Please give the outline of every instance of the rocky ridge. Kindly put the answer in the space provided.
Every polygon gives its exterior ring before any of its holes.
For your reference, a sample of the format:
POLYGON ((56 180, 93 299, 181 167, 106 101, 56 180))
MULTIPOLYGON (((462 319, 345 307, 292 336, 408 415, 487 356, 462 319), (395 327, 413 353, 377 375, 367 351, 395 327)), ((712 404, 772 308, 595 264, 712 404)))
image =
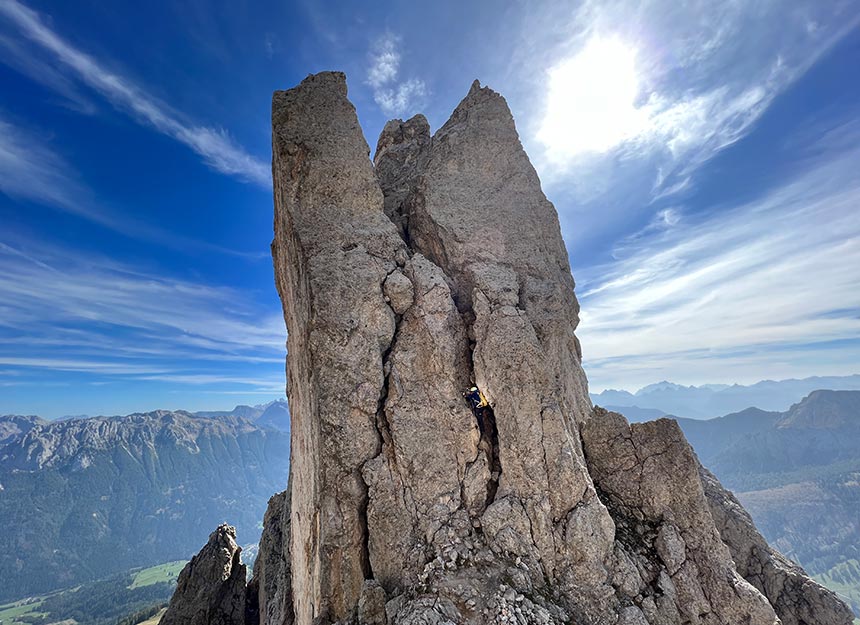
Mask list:
POLYGON ((245 620, 246 604, 246 566, 240 562, 241 549, 236 542, 236 532, 234 527, 222 524, 210 535, 208 543, 182 570, 177 581, 177 589, 165 613, 160 620, 160 625, 173 625, 183 623, 198 625, 228 625, 245 620), (195 601, 189 602, 183 598, 193 596, 195 601))
MULTIPOLYGON (((291 482, 288 492, 273 498, 264 526, 260 568, 248 588, 258 598, 261 623, 578 623, 584 625, 759 624, 793 623, 851 623, 845 606, 796 569, 785 569, 787 598, 769 597, 770 569, 737 569, 730 540, 722 536, 711 509, 720 499, 707 496, 697 461, 675 421, 629 425, 622 415, 591 407, 577 338, 578 304, 557 217, 521 145, 505 99, 476 81, 447 123, 432 136, 423 116, 385 125, 372 165, 342 73, 325 72, 273 97, 274 265, 288 329, 288 393, 292 417, 291 482), (492 407, 478 420, 463 400, 460 392, 473 383, 482 389, 492 407), (813 604, 819 613, 811 620, 796 607, 813 604)), ((173 603, 193 605, 197 598, 179 589, 173 603)))
POLYGON ((9 415, 0 416, 0 448, 6 444, 12 442, 24 435, 35 427, 47 424, 47 421, 37 416, 9 415))
POLYGON ((199 452, 198 442, 204 437, 220 437, 254 433, 258 428, 250 422, 236 417, 200 418, 185 411, 156 410, 148 413, 137 413, 120 417, 94 417, 61 421, 39 421, 21 433, 12 444, 0 449, 0 462, 4 468, 22 471, 32 471, 65 465, 71 462, 83 469, 91 464, 94 455, 119 448, 134 449, 155 449, 160 441, 168 440, 195 453, 199 452))
POLYGON ((684 386, 666 381, 646 386, 633 393, 622 390, 607 389, 591 396, 594 402, 605 406, 612 405, 624 408, 623 413, 627 408, 657 409, 666 414, 693 419, 709 419, 744 410, 752 406, 768 411, 787 411, 792 405, 818 389, 847 390, 860 390, 860 374, 845 376, 818 376, 801 379, 765 380, 749 385, 706 384, 699 386, 684 386))
POLYGON ((201 418, 185 411, 157 411, 126 416, 47 421, 36 418, 0 417, 0 431, 10 432, 0 446, 0 517, 7 523, 0 537, 0 570, 7 572, 0 587, 0 602, 54 591, 138 567, 189 557, 217 523, 229 518, 247 544, 259 537, 257 527, 271 493, 286 482, 288 475, 289 435, 236 417, 201 418))
POLYGON ((860 458, 856 452, 860 443, 860 391, 839 391, 819 390, 812 393, 784 412, 767 412, 753 408, 712 420, 677 419, 679 424, 704 465, 714 472, 721 480, 736 492, 746 492, 824 478, 834 478, 860 469, 860 458))
POLYGON ((815 429, 833 430, 844 429, 860 429, 860 392, 850 391, 816 390, 789 409, 776 425, 778 428, 815 429))

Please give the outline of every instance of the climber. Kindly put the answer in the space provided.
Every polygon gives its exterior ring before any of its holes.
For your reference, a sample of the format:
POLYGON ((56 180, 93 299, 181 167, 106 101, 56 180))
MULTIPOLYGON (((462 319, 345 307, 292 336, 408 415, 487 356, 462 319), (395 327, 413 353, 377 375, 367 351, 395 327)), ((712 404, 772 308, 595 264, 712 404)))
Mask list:
POLYGON ((472 386, 463 393, 464 398, 468 401, 469 405, 478 421, 479 427, 483 432, 484 426, 484 411, 489 408, 489 404, 486 398, 480 390, 476 386, 472 386))
POLYGON ((477 411, 490 405, 481 391, 477 387, 473 386, 464 392, 463 395, 469 403, 473 411, 477 411))

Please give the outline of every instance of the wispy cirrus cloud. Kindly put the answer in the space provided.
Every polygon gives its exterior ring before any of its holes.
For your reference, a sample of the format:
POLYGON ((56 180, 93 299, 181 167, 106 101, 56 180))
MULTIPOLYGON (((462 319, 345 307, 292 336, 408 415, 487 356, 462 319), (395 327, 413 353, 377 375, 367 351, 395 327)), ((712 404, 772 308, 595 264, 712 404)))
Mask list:
POLYGON ((0 243, 0 290, 4 295, 0 307, 0 365, 18 373, 14 382, 24 384, 42 372, 66 371, 87 374, 97 381, 107 379, 131 379, 168 381, 178 385, 227 383, 256 387, 264 379, 266 389, 283 382, 283 362, 286 334, 282 317, 275 311, 262 313, 247 292, 162 275, 108 259, 58 247, 20 240, 0 243))
POLYGON ((398 80, 401 66, 400 37, 387 32, 376 40, 371 47, 366 81, 373 89, 375 101, 387 115, 402 115, 420 106, 427 95, 427 89, 424 82, 416 78, 398 80))
MULTIPOLYGON (((641 192, 663 197, 689 188, 691 173, 718 153, 747 135, 771 103, 846 35, 860 24, 860 12, 849 3, 808 1, 762 3, 649 0, 587 0, 574 11, 544 2, 523 21, 520 72, 533 89, 529 138, 537 148, 538 166, 547 182, 563 185, 580 176, 601 180, 600 169, 606 169, 614 179, 643 177, 653 182, 652 189, 642 186, 641 192), (542 32, 540 47, 534 43, 534 32, 542 32), (623 160, 625 169, 619 172, 618 159, 623 160)), ((581 197, 593 194, 593 189, 584 189, 581 197)))
POLYGON ((68 77, 51 63, 32 53, 20 38, 9 34, 0 33, 0 57, 5 64, 23 74, 57 94, 64 105, 71 109, 84 114, 94 114, 98 109, 92 99, 86 96, 76 81, 68 77))
MULTIPOLYGON (((232 140, 226 130, 199 125, 188 120, 165 103, 160 101, 130 79, 108 68, 94 57, 73 46, 47 25, 36 12, 16 0, 0 0, 0 15, 15 26, 20 35, 31 43, 28 53, 40 58, 47 54, 67 70, 71 70, 75 78, 104 97, 118 109, 128 112, 136 119, 147 124, 156 130, 184 144, 200 156, 208 166, 215 170, 268 188, 272 184, 269 164, 249 154, 232 140)), ((67 95, 70 86, 66 78, 61 82, 56 79, 46 80, 43 70, 45 61, 20 62, 21 53, 9 61, 12 66, 67 95)))
MULTIPOLYGON (((856 363, 860 325, 860 241, 860 184, 855 171, 860 155, 854 144, 850 149, 825 151, 806 171, 754 201, 733 207, 720 207, 694 216, 654 216, 664 227, 650 227, 625 241, 616 251, 617 261, 578 272, 582 317, 581 331, 588 371, 600 386, 633 386, 667 378, 680 382, 747 381, 770 377, 846 372, 856 363)), ((849 124, 839 134, 860 138, 856 128, 849 124)))
POLYGON ((11 197, 37 202, 67 212, 134 239, 149 241, 176 249, 215 252, 253 260, 269 257, 268 251, 250 252, 238 251, 203 241, 195 240, 140 221, 126 214, 119 214, 106 208, 95 198, 95 194, 82 181, 69 161, 56 151, 47 138, 30 129, 21 128, 4 117, 0 110, 0 192, 11 197))
POLYGON ((49 146, 46 141, 32 133, 21 129, 0 115, 0 191, 12 197, 28 199, 57 206, 92 220, 100 221, 102 218, 97 212, 86 209, 85 204, 88 193, 85 187, 77 179, 68 163, 49 146))

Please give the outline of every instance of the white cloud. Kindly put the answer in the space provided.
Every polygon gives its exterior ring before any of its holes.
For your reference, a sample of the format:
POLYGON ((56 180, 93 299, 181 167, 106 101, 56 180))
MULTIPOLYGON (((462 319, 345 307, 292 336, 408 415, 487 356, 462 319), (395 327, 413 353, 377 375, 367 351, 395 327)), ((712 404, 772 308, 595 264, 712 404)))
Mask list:
MULTIPOLYGON (((251 377, 245 378, 228 375, 208 374, 194 374, 170 373, 169 374, 140 376, 140 380, 168 382, 174 384, 197 385, 230 384, 239 384, 253 386, 253 389, 245 389, 237 392, 247 393, 251 390, 255 392, 263 392, 284 395, 285 386, 283 376, 274 376, 258 378, 251 377)), ((227 393, 234 394, 238 391, 221 391, 227 393)))
MULTIPOLYGON (((32 42, 42 51, 52 54, 62 65, 71 70, 79 80, 105 97, 116 107, 125 110, 162 133, 186 145, 203 158, 207 165, 220 172, 247 180, 265 187, 272 185, 269 165, 250 155, 234 142, 224 130, 202 126, 189 122, 166 104, 159 101, 129 79, 107 68, 93 57, 72 46, 44 23, 37 13, 15 0, 1 0, 0 5, 0 15, 4 16, 18 28, 21 34, 32 42)), ((36 80, 42 80, 38 74, 38 65, 22 66, 36 73, 36 80)))
POLYGON ((82 94, 78 84, 53 66, 51 62, 46 61, 34 54, 16 37, 0 34, 0 59, 5 64, 51 90, 61 96, 63 103, 71 109, 84 114, 94 114, 97 109, 94 103, 88 98, 82 94))
POLYGON ((280 313, 261 313, 245 292, 161 275, 104 258, 64 249, 20 241, 0 244, 0 291, 5 295, 0 303, 0 365, 52 370, 76 371, 104 375, 171 379, 177 383, 203 383, 207 376, 220 375, 237 383, 256 384, 262 372, 269 379, 282 378, 286 331, 280 313))
POLYGON ((387 32, 374 43, 370 56, 371 63, 367 73, 367 81, 373 88, 378 88, 394 81, 397 77, 401 58, 397 48, 399 44, 399 38, 387 32))
POLYGON ((422 103, 427 94, 427 89, 424 82, 415 78, 411 78, 404 81, 398 81, 401 63, 400 38, 390 33, 386 33, 373 43, 369 57, 370 62, 367 72, 367 83, 373 88, 374 100, 387 115, 401 115, 412 111, 422 103))
POLYGON ((668 208, 657 211, 656 220, 659 225, 669 227, 674 226, 680 221, 680 215, 677 209, 673 208, 668 208))
MULTIPOLYGON (((789 375, 856 372, 856 345, 845 344, 860 337, 860 215, 855 209, 860 201, 860 182, 855 175, 860 152, 855 148, 818 162, 817 166, 750 204, 710 212, 705 218, 676 220, 669 228, 647 228, 641 236, 631 237, 617 261, 578 274, 582 311, 581 335, 587 368, 596 388, 618 385, 628 387, 666 378, 679 382, 732 381, 789 375)), ((654 220, 668 223, 675 218, 661 213, 654 220)))
MULTIPOLYGON (((682 163, 682 176, 687 176, 695 167, 744 136, 778 93, 793 76, 792 72, 777 72, 761 84, 752 84, 740 90, 718 82, 701 92, 693 90, 678 94, 651 91, 643 101, 643 94, 648 78, 636 64, 636 49, 618 39, 595 36, 575 56, 563 60, 549 70, 546 109, 536 136, 545 148, 544 157, 554 166, 564 170, 585 153, 604 153, 613 149, 623 150, 627 158, 663 151, 670 171, 682 163)), ((658 176, 657 193, 666 196, 684 189, 690 178, 681 178, 684 186, 679 186, 677 176, 671 180, 672 188, 662 186, 667 177, 658 176)))
MULTIPOLYGON (((846 3, 812 0, 764 3, 651 0, 587 0, 575 11, 550 3, 540 3, 523 22, 519 58, 524 59, 518 73, 531 89, 528 139, 535 141, 538 168, 547 183, 568 186, 572 177, 580 187, 603 178, 595 169, 608 169, 617 180, 617 160, 605 156, 612 152, 625 161, 625 179, 639 178, 635 169, 662 171, 652 194, 665 197, 690 187, 690 174, 720 151, 747 135, 770 104, 837 42, 860 23, 860 14, 846 3), (534 43, 539 31, 541 47, 534 43)), ((590 189, 578 199, 594 194, 590 189)), ((636 188, 636 195, 650 190, 636 188)))
POLYGON ((408 111, 414 107, 414 103, 422 100, 426 94, 426 89, 424 83, 419 80, 412 79, 398 85, 392 89, 379 89, 375 91, 374 98, 376 102, 387 115, 396 115, 408 111))
POLYGON ((40 138, 22 130, 0 116, 0 191, 12 197, 24 198, 61 207, 90 219, 99 220, 100 216, 96 213, 85 209, 83 199, 88 195, 85 189, 75 178, 69 166, 63 158, 58 155, 40 138))
POLYGON ((62 210, 134 239, 150 241, 175 249, 214 252, 256 260, 269 256, 268 251, 250 252, 240 252, 202 241, 194 240, 139 221, 127 215, 121 215, 106 209, 94 198, 92 191, 80 181, 77 174, 67 160, 57 153, 45 139, 36 133, 16 126, 0 115, 0 192, 12 197, 33 201, 62 210))
POLYGON ((111 375, 153 374, 153 365, 147 365, 100 361, 91 361, 79 359, 45 358, 35 358, 0 355, 0 363, 7 366, 42 368, 54 370, 96 373, 111 375))

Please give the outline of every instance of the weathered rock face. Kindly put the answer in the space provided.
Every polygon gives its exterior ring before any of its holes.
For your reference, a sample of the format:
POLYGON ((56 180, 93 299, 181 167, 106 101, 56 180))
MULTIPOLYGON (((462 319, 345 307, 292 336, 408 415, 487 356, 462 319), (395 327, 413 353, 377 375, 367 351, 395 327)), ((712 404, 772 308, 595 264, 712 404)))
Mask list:
POLYGON ((256 594, 260 625, 291 625, 294 621, 291 574, 290 547, 290 488, 270 498, 268 509, 264 517, 262 533, 257 558, 254 564, 252 584, 249 588, 249 594, 256 594))
POLYGON ((581 428, 592 476, 616 523, 616 564, 612 581, 619 594, 640 609, 649 623, 697 623, 718 625, 724 623, 778 623, 769 602, 736 571, 728 549, 721 539, 710 513, 698 472, 698 463, 675 420, 664 419, 630 426, 622 415, 596 408, 591 419, 581 428))
MULTIPOLYGON (((273 98, 273 167, 275 198, 274 268, 289 332, 287 373, 292 425, 290 494, 272 498, 251 591, 259 600, 259 619, 266 623, 328 624, 577 623, 581 625, 775 625, 780 622, 768 597, 740 574, 713 517, 694 455, 674 421, 630 426, 622 416, 590 406, 577 336, 578 305, 557 218, 522 147, 504 98, 476 82, 449 120, 433 137, 423 116, 386 124, 372 163, 341 73, 322 73, 273 98), (491 407, 478 416, 471 412, 461 393, 474 383, 485 393, 491 407)), ((847 624, 837 607, 820 601, 823 622, 847 624)), ((774 599, 800 622, 809 622, 782 599, 774 599)))
POLYGON ((431 140, 429 124, 424 116, 419 114, 406 121, 394 120, 388 122, 379 137, 374 158, 374 168, 384 195, 383 211, 397 227, 402 237, 406 236, 408 217, 403 208, 412 194, 419 175, 423 172, 428 157, 431 140))
MULTIPOLYGON (((312 75, 291 91, 275 93, 273 104, 273 169, 275 188, 275 270, 289 332, 288 383, 293 425, 290 559, 293 603, 297 623, 360 621, 370 623, 552 622, 666 624, 779 623, 767 594, 740 575, 711 514, 694 455, 673 421, 630 427, 622 416, 591 408, 577 339, 578 305, 557 218, 522 147, 505 99, 476 82, 447 123, 432 136, 424 116, 388 122, 379 138, 373 166, 341 73, 312 75), (492 408, 477 420, 460 395, 472 383, 482 389, 492 408)), ((836 610, 829 622, 846 622, 836 610)))
POLYGON ((368 489, 361 472, 366 463, 377 456, 381 447, 380 416, 384 383, 383 356, 390 348, 396 328, 395 313, 385 301, 383 282, 408 256, 406 246, 382 208, 383 197, 368 158, 369 152, 352 105, 347 100, 343 74, 325 73, 310 77, 295 89, 273 95, 273 170, 276 211, 273 250, 277 285, 282 298, 288 330, 288 390, 292 422, 291 476, 292 482, 292 561, 294 602, 297 621, 308 624, 319 616, 336 619, 353 613, 365 578, 370 576, 367 523, 368 489))
POLYGON ((240 555, 241 549, 236 542, 236 529, 223 523, 210 536, 208 542, 198 554, 184 567, 179 576, 176 590, 165 613, 160 621, 160 625, 235 625, 245 622, 246 566, 241 563, 240 555))
MULTIPOLYGON (((599 614, 610 592, 604 561, 612 546, 612 522, 589 480, 576 427, 590 411, 574 330, 577 320, 573 284, 557 220, 520 145, 510 113, 501 96, 476 84, 450 120, 431 141, 424 119, 388 123, 380 139, 375 176, 341 74, 312 76, 293 91, 275 95, 274 159, 276 206, 275 264, 289 330, 289 378, 294 422, 292 552, 305 554, 292 564, 297 621, 346 619, 354 613, 365 579, 376 579, 389 596, 399 595, 404 615, 424 612, 417 588, 452 584, 451 560, 484 569, 480 586, 471 588, 482 603, 513 566, 526 591, 550 582, 577 595, 576 610, 599 614), (491 417, 479 425, 460 395, 474 380, 494 405, 491 417), (582 548, 565 528, 580 519, 601 528, 582 548), (509 227, 528 218, 529 228, 509 227), (594 582, 583 589, 583 575, 594 582)), ((455 609, 478 614, 488 606, 470 607, 464 594, 439 589, 455 609)))

